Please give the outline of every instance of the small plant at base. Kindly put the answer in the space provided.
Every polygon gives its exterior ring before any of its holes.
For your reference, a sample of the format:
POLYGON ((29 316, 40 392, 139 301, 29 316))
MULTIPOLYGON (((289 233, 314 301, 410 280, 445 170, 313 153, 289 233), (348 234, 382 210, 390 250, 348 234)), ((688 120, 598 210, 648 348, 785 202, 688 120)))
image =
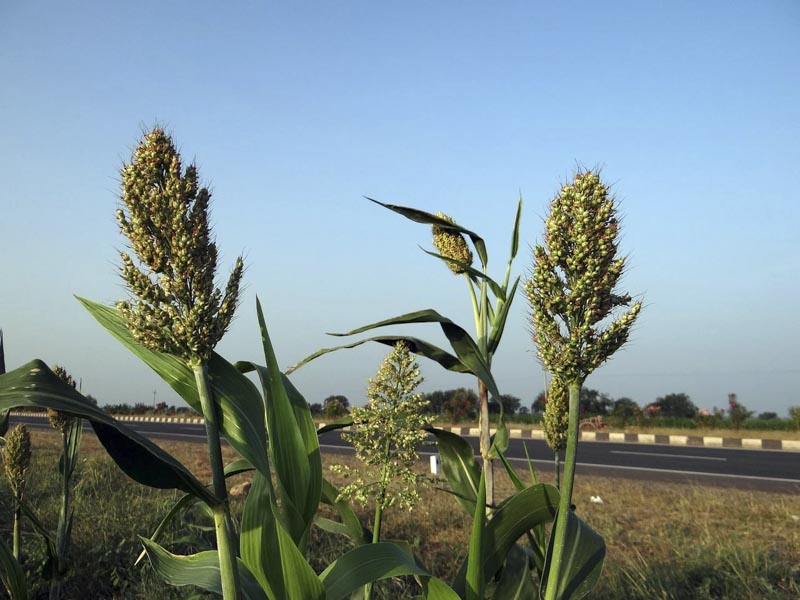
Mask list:
MULTIPOLYGON (((83 426, 81 419, 67 413, 47 408, 47 415, 50 425, 60 433, 62 440, 62 450, 59 462, 59 468, 62 478, 61 503, 56 533, 55 548, 55 564, 52 570, 49 600, 58 600, 61 596, 62 583, 68 567, 67 557, 72 527, 73 513, 70 509, 71 491, 71 482, 78 459, 83 426)), ((54 374, 70 387, 77 388, 76 383, 70 374, 61 366, 55 366, 53 370, 54 374)))
POLYGON ((16 425, 7 436, 3 448, 3 467, 14 497, 13 536, 12 554, 15 558, 19 560, 21 505, 24 499, 24 495, 31 458, 31 441, 30 434, 24 425, 16 425))
MULTIPOLYGON (((336 464, 330 469, 352 480, 340 490, 339 499, 353 499, 365 505, 370 499, 375 501, 375 512, 372 543, 380 542, 382 516, 385 509, 396 506, 411 510, 420 499, 419 488, 427 481, 415 472, 415 467, 419 459, 416 446, 424 440, 426 435, 422 427, 428 423, 422 412, 427 403, 421 400, 422 394, 413 392, 423 381, 419 368, 407 346, 401 340, 387 355, 374 379, 370 379, 367 391, 369 402, 366 406, 353 408, 351 414, 355 431, 343 434, 344 438, 354 446, 357 459, 365 466, 363 471, 336 464)), ((372 584, 367 584, 365 597, 369 600, 372 584)))
POLYGON ((220 505, 213 508, 216 528, 223 596, 227 599, 239 598, 238 567, 221 453, 220 418, 208 378, 207 363, 214 348, 228 328, 239 300, 239 289, 243 268, 242 257, 237 259, 223 294, 214 281, 217 265, 217 248, 212 238, 207 217, 211 193, 199 184, 195 164, 183 169, 180 156, 171 139, 162 129, 157 128, 146 135, 134 152, 131 162, 122 168, 122 207, 116 212, 119 225, 142 266, 137 266, 129 254, 120 251, 122 262, 121 275, 136 300, 118 302, 117 306, 134 340, 151 350, 170 354, 185 361, 193 370, 206 427, 214 493, 220 505))

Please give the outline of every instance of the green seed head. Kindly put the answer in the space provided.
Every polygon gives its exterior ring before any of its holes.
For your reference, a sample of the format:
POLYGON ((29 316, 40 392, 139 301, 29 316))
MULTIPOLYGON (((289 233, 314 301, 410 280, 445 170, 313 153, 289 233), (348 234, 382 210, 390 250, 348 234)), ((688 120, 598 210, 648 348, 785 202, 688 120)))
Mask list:
MULTIPOLYGON (((464 237, 460 232, 435 225, 432 227, 433 239, 433 243, 440 255, 471 266, 473 259, 473 255, 464 237)), ((464 272, 464 268, 458 264, 447 261, 447 265, 454 274, 460 274, 464 272)), ((435 216, 454 224, 455 220, 442 212, 438 212, 435 216)))
MULTIPOLYGON (((75 416, 49 408, 47 410, 47 417, 51 427, 63 433, 71 426, 75 419, 75 416)), ((75 382, 71 375, 61 366, 55 366, 52 371, 63 381, 74 389, 77 387, 75 382)))
POLYGON ((30 434, 24 425, 18 425, 7 435, 5 445, 3 448, 4 470, 10 485, 15 495, 20 498, 23 495, 27 473, 29 468, 31 457, 31 445, 30 434))
POLYGON ((553 377, 548 390, 543 418, 543 429, 546 441, 549 447, 555 452, 563 450, 566 446, 569 421, 569 398, 568 387, 557 377, 553 377))
POLYGON ((582 171, 576 174, 572 182, 563 186, 559 195, 553 199, 545 225, 544 245, 535 246, 532 277, 523 285, 532 310, 531 320, 540 359, 549 371, 566 382, 583 380, 627 341, 630 330, 641 310, 641 302, 634 303, 628 310, 604 327, 601 322, 611 316, 618 307, 631 305, 631 296, 614 291, 625 267, 625 257, 617 257, 617 240, 619 228, 615 201, 597 174, 590 171, 582 171))
POLYGON ((196 166, 190 165, 184 169, 171 137, 158 127, 146 135, 134 152, 131 162, 122 168, 122 207, 116 212, 121 231, 128 239, 137 260, 121 251, 121 274, 133 298, 117 304, 134 339, 150 349, 179 356, 194 364, 205 363, 216 345, 228 328, 239 300, 239 290, 243 267, 242 257, 237 259, 224 292, 215 286, 217 251, 208 222, 208 210, 211 194, 206 188, 199 186, 196 166))

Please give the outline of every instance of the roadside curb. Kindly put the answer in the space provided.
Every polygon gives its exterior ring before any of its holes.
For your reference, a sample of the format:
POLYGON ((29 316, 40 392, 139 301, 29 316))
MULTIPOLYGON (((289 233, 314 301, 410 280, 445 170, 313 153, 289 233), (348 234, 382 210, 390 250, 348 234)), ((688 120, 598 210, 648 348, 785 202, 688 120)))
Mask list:
MULTIPOLYGON (((635 433, 582 431, 580 435, 581 442, 606 442, 718 448, 780 450, 800 452, 800 440, 763 439, 757 438, 731 438, 711 436, 677 435, 643 434, 635 433)), ((184 424, 204 424, 203 417, 157 417, 135 416, 117 416, 116 419, 123 422, 150 422, 184 424)), ((518 429, 509 428, 509 438, 541 440, 545 438, 542 430, 518 429)), ((463 436, 477 437, 479 433, 478 427, 444 427, 440 429, 463 436)), ((12 411, 11 416, 28 416, 46 418, 45 414, 20 411, 12 411)), ((318 429, 328 424, 317 421, 315 424, 318 429)), ((349 431, 351 427, 344 427, 343 431, 349 431)), ((491 429, 491 435, 495 433, 497 429, 491 429)))

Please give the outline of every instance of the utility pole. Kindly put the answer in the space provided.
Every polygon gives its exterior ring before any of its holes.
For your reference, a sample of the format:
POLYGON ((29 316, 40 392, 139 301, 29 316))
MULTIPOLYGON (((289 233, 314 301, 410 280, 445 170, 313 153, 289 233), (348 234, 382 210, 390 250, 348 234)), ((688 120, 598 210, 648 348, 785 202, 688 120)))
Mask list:
POLYGON ((156 405, 156 389, 154 389, 153 392, 153 408, 155 411, 156 405))

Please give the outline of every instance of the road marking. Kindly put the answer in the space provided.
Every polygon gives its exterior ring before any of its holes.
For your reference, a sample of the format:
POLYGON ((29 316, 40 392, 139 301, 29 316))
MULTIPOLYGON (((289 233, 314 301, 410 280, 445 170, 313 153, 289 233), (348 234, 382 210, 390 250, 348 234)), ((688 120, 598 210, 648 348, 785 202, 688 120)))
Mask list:
POLYGON ((613 450, 609 453, 616 454, 638 455, 645 456, 653 456, 668 457, 692 459, 705 460, 727 461, 727 458, 700 456, 678 454, 658 453, 646 452, 624 451, 619 451, 613 450))

